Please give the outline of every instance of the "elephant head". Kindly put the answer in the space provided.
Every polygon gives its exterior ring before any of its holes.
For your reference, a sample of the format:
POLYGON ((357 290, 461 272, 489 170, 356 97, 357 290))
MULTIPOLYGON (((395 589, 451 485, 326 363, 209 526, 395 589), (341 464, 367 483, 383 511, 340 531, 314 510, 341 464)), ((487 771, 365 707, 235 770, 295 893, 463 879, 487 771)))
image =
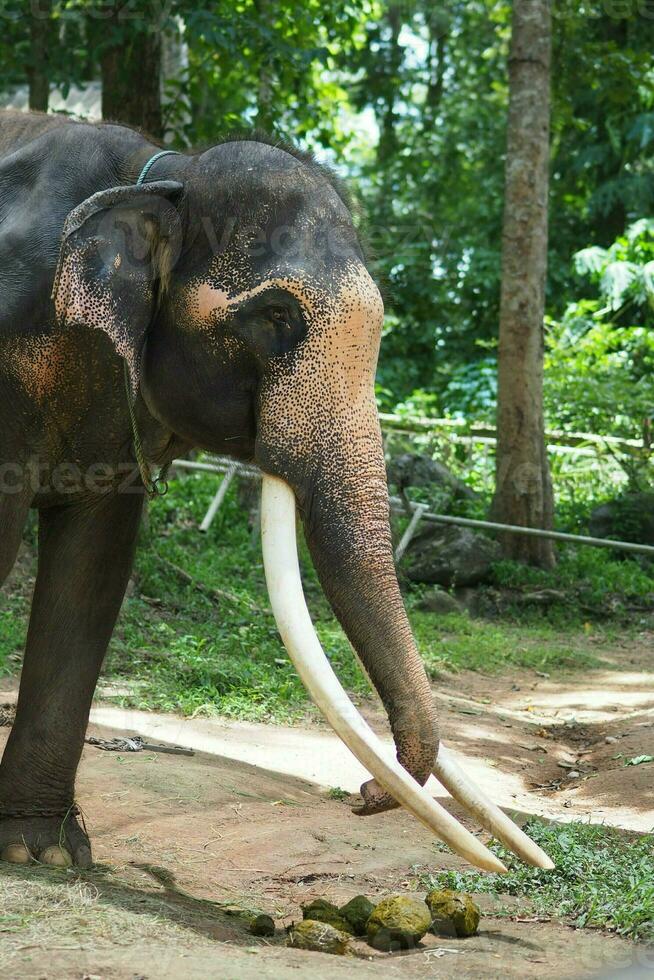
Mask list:
POLYGON ((109 334, 150 414, 175 434, 200 447, 257 462, 264 473, 262 518, 265 568, 274 611, 287 648, 318 706, 375 778, 362 786, 362 815, 402 804, 473 862, 493 870, 503 870, 501 863, 426 794, 423 786, 432 771, 488 825, 537 863, 549 861, 501 813, 481 798, 438 747, 437 722, 431 690, 406 616, 394 568, 384 456, 373 388, 384 312, 380 294, 366 267, 346 198, 329 174, 308 159, 259 141, 232 141, 195 156, 169 157, 157 165, 168 179, 103 191, 79 206, 67 220, 55 291, 56 308, 63 322, 83 322, 109 334), (295 501, 323 589, 388 713, 400 764, 386 759, 377 741, 340 688, 317 642, 301 593, 294 536, 295 501))

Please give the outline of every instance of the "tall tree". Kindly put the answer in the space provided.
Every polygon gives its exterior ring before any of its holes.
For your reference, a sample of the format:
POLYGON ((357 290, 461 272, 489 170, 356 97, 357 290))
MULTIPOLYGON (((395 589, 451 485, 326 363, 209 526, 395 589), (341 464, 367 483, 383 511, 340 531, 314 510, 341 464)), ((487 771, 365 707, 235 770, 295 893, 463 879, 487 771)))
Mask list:
MULTIPOLYGON (((547 264, 551 45, 551 0, 514 0, 509 68, 509 99, 502 253, 502 279, 500 303, 496 485, 493 513, 497 521, 538 528, 551 528, 553 519, 553 493, 544 435, 543 406, 543 334, 544 296, 547 264)), ((511 534, 502 536, 505 556, 546 567, 554 566, 554 548, 548 539, 511 534)))
POLYGON ((52 0, 39 0, 31 5, 30 14, 30 58, 28 71, 29 83, 29 109, 47 112, 49 98, 50 73, 49 68, 49 55, 51 28, 52 0))
POLYGON ((112 9, 110 18, 99 21, 102 37, 99 45, 102 80, 102 115, 104 119, 135 126, 158 138, 163 137, 163 122, 161 96, 162 25, 157 18, 155 5, 147 3, 134 4, 126 0, 117 0, 112 9))

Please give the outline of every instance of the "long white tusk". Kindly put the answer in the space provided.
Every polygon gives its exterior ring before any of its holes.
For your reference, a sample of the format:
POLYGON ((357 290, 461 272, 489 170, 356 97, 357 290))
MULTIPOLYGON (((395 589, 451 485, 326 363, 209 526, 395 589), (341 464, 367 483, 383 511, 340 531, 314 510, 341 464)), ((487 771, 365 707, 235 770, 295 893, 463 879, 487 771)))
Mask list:
POLYGON ((295 496, 288 484, 277 478, 263 475, 261 516, 263 560, 270 600, 280 634, 294 666, 313 701, 342 740, 382 787, 426 826, 471 863, 485 870, 502 873, 507 871, 502 862, 475 837, 463 827, 421 787, 397 761, 385 758, 382 744, 351 702, 328 662, 314 629, 305 601, 298 562, 295 527, 295 496))
POLYGON ((483 828, 489 831, 526 862, 536 867, 547 869, 553 869, 555 865, 546 853, 521 830, 500 808, 483 796, 481 792, 462 770, 445 746, 441 742, 434 770, 434 775, 453 797, 478 819, 483 828))

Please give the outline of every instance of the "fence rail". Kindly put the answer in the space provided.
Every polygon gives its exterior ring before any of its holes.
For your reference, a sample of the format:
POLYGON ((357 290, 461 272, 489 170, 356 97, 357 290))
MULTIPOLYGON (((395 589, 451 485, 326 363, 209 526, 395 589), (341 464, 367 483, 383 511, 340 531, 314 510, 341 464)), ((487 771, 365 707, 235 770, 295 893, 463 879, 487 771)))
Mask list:
MULTIPOLYGON (((636 543, 520 526, 433 513, 428 510, 425 504, 404 501, 400 498, 391 496, 390 503, 392 510, 397 513, 409 513, 409 523, 396 549, 395 555, 396 561, 400 560, 418 529, 420 521, 476 528, 526 536, 541 537, 578 545, 589 545, 654 556, 654 546, 636 543)), ((210 462, 181 459, 173 460, 173 469, 214 473, 223 476, 200 527, 203 532, 208 530, 218 510, 235 475, 257 480, 261 478, 261 471, 255 465, 238 463, 228 457, 212 456, 210 462)))
MULTIPOLYGON (((485 423, 468 423, 464 420, 445 418, 427 418, 405 417, 387 413, 380 413, 380 418, 383 428, 392 431, 404 432, 408 434, 426 434, 440 430, 454 431, 457 438, 473 438, 493 444, 497 439, 497 433, 494 427, 485 423), (457 429, 463 430, 461 434, 455 433, 457 429)), ((589 433, 552 430, 545 433, 545 438, 549 448, 557 447, 577 452, 580 448, 592 446, 620 449, 631 454, 636 454, 646 448, 642 440, 605 436, 589 433)))

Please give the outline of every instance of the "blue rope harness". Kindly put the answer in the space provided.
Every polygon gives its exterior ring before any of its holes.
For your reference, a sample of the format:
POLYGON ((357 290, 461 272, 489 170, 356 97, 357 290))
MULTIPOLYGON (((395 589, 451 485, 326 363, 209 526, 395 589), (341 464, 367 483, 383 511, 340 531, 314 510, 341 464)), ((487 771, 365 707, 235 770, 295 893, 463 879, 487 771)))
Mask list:
POLYGON ((146 177, 154 163, 161 158, 170 155, 179 155, 178 151, 170 150, 163 150, 158 152, 151 157, 149 159, 144 166, 136 182, 136 186, 141 186, 144 182, 146 177))

